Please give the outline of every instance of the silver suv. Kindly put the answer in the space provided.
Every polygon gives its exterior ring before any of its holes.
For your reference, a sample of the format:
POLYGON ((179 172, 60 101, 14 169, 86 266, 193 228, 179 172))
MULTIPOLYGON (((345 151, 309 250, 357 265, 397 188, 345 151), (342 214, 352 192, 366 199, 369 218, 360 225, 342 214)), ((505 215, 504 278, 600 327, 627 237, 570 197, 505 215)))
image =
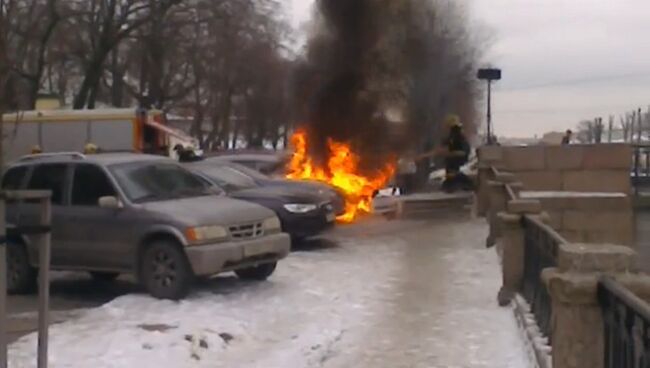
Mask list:
MULTIPOLYGON (((52 269, 89 271, 94 278, 108 282, 122 273, 133 273, 150 294, 158 298, 179 299, 186 295, 195 277, 208 277, 224 271, 233 271, 243 279, 264 280, 274 272, 278 260, 286 257, 290 249, 290 236, 281 232, 279 220, 272 211, 254 204, 214 195, 194 176, 172 160, 156 156, 132 154, 102 154, 86 156, 80 154, 30 155, 9 166, 1 185, 6 190, 32 189, 52 191, 52 269)), ((14 237, 9 240, 9 287, 11 292, 17 293, 29 291, 35 282, 38 251, 28 236, 14 237)), ((22 202, 8 205, 7 221, 17 226, 35 224, 38 219, 38 203, 22 202)))

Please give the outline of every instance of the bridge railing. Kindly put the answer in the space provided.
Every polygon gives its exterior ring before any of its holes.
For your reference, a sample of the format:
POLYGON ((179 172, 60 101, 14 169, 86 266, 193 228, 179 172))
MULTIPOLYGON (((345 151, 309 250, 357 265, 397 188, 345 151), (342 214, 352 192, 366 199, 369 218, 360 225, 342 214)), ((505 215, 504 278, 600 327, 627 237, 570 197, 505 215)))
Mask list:
POLYGON ((650 176, 650 145, 645 144, 645 145, 639 144, 633 146, 633 166, 632 174, 634 178, 641 177, 646 177, 650 176))
POLYGON ((609 277, 603 277, 598 284, 598 299, 603 313, 604 329, 604 368, 633 368, 650 367, 650 306, 622 284, 609 277))
POLYGON ((552 305, 550 296, 544 283, 541 276, 544 269, 557 267, 557 260, 559 245, 567 242, 551 228, 537 218, 530 216, 523 216, 524 238, 524 261, 523 280, 521 293, 528 303, 542 333, 551 342, 552 330, 551 332, 552 305))

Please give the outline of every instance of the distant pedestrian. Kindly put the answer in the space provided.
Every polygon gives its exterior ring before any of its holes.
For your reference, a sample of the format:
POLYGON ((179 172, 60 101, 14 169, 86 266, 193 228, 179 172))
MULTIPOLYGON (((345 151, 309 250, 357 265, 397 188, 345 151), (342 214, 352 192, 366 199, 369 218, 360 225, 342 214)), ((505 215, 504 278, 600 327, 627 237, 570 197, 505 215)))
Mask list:
POLYGON ((572 135, 572 131, 571 130, 567 130, 563 138, 562 139, 562 145, 567 145, 571 144, 572 135))
POLYGON ((42 154, 43 152, 42 148, 38 145, 34 145, 31 150, 31 154, 42 154))

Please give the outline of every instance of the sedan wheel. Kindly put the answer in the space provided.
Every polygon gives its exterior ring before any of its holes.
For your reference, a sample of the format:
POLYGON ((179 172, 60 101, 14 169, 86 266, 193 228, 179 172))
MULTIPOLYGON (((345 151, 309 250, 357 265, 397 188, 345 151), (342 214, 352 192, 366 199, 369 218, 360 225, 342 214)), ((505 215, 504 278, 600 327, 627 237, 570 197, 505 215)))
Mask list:
POLYGON ((142 258, 141 270, 142 282, 152 296, 162 299, 169 299, 176 300, 181 299, 187 295, 193 278, 192 272, 185 255, 176 244, 165 241, 153 243, 145 252, 142 258))

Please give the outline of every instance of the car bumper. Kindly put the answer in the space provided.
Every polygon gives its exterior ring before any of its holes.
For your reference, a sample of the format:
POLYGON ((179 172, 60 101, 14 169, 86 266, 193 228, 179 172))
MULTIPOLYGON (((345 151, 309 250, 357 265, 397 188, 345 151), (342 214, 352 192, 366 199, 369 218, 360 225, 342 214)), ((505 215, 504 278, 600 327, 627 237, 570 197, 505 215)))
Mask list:
POLYGON ((195 275, 200 276, 210 276, 222 272, 248 267, 252 267, 261 264, 276 261, 285 257, 290 253, 291 243, 289 235, 285 233, 279 233, 252 240, 214 244, 186 248, 188 259, 195 275))
POLYGON ((279 217, 281 221, 283 231, 290 234, 292 238, 304 238, 314 236, 319 234, 322 232, 331 228, 335 225, 335 215, 332 213, 322 212, 322 211, 315 214, 304 215, 287 213, 285 212, 279 213, 279 217))

